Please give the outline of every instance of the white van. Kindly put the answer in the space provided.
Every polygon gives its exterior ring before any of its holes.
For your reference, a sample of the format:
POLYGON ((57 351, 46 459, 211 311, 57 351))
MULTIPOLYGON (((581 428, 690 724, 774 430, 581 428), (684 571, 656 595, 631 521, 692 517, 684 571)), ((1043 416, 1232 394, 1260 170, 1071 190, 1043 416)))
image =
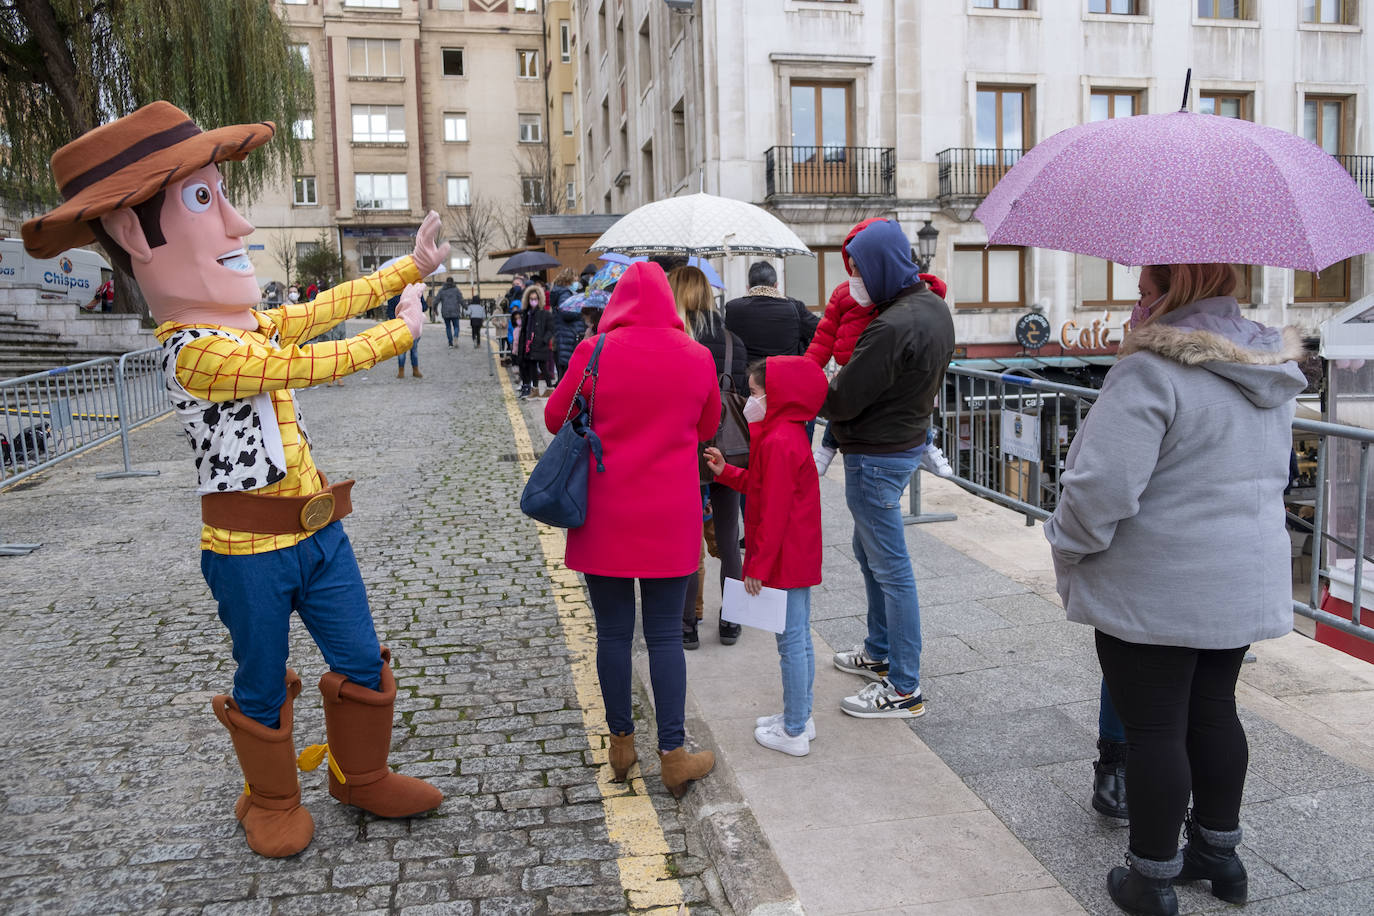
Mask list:
POLYGON ((16 238, 0 238, 0 286, 36 286, 46 291, 62 293, 69 298, 82 301, 88 301, 112 271, 108 262, 96 251, 80 248, 70 249, 53 258, 41 259, 30 256, 24 249, 22 239, 16 238))

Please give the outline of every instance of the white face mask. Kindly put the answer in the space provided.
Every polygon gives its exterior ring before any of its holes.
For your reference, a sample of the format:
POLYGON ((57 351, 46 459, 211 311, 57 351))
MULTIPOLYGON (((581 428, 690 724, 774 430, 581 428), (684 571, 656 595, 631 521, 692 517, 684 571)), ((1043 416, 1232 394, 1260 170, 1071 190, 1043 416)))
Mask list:
POLYGON ((761 398, 754 396, 750 396, 747 400, 742 410, 743 415, 746 421, 750 423, 757 423, 762 421, 766 413, 766 398, 761 398))
POLYGON ((858 275, 850 276, 849 283, 850 294, 858 304, 865 307, 870 306, 872 302, 862 278, 858 275))

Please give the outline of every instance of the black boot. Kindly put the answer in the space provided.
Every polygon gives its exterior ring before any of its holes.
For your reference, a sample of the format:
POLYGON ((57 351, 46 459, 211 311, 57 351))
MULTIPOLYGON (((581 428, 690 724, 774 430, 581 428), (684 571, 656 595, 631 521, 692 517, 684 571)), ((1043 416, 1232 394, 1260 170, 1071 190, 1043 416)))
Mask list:
POLYGON ((721 620, 718 629, 719 639, 722 644, 727 646, 735 644, 741 635, 742 627, 740 624, 728 621, 721 620))
POLYGON ((1215 831, 1198 826, 1191 811, 1186 821, 1188 842, 1184 850, 1182 869, 1173 883, 1185 883, 1198 880, 1210 880, 1212 895, 1231 904, 1245 905, 1248 894, 1248 877, 1243 864, 1235 851, 1241 839, 1241 830, 1215 831))
POLYGON ((1173 887, 1173 880, 1180 872, 1183 857, 1178 853, 1169 861, 1148 860, 1128 852, 1126 859, 1130 867, 1116 867, 1110 871, 1107 880, 1109 894, 1118 907, 1133 916, 1177 916, 1179 911, 1176 893, 1173 887))
POLYGON ((690 628, 683 627, 683 648, 686 650, 694 650, 698 649, 700 644, 697 627, 694 623, 690 628))
POLYGON ((1125 743, 1098 738, 1099 759, 1094 763, 1094 787, 1092 808, 1106 816, 1126 821, 1129 817, 1126 793, 1126 765, 1127 747, 1125 743))

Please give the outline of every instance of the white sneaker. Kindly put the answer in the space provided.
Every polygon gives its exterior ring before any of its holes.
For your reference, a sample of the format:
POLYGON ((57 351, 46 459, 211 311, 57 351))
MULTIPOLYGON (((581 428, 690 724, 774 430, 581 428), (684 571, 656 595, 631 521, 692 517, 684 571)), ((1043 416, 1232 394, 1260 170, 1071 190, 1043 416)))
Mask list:
POLYGON ((841 703, 841 710, 848 715, 863 718, 915 718, 925 714, 922 695, 919 687, 909 695, 904 695, 896 691, 885 679, 865 686, 858 695, 844 698, 841 703))
POLYGON ((865 653, 861 644, 850 650, 837 652, 833 656, 833 662, 835 667, 843 672, 860 675, 876 681, 882 680, 888 673, 888 664, 887 660, 879 661, 869 658, 865 653))
POLYGON ((954 470, 944 454, 939 447, 932 443, 923 450, 920 461, 920 467, 941 477, 954 477, 954 470))
POLYGON ((819 476, 824 476, 838 451, 835 447, 817 446, 813 453, 813 456, 819 476))
POLYGON ((762 746, 798 757, 806 756, 809 752, 810 740, 805 733, 795 736, 789 736, 781 722, 776 722, 768 726, 756 728, 754 732, 755 740, 762 746))
MULTIPOLYGON (((779 713, 768 716, 760 717, 756 719, 756 728, 766 728, 776 724, 782 726, 784 721, 784 713, 779 713)), ((814 740, 816 737, 814 718, 808 717, 804 730, 804 736, 809 740, 814 740)))

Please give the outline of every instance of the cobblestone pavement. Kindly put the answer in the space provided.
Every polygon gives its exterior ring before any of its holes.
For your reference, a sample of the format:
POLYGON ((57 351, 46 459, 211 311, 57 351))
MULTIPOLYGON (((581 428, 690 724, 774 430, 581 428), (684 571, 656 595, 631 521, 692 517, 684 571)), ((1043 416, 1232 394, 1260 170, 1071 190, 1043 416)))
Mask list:
MULTIPOLYGON (((549 575, 548 544, 516 505, 524 477, 501 387, 491 375, 486 349, 450 348, 433 324, 421 340, 423 379, 397 379, 390 362, 333 386, 301 392, 318 462, 334 479, 356 477, 355 513, 345 522, 368 586, 378 631, 394 654, 399 693, 391 763, 442 788, 447 798, 437 814, 387 822, 330 799, 322 770, 302 774, 303 799, 317 822, 312 846, 291 860, 268 860, 249 851, 231 813, 242 780, 227 736, 210 711, 209 699, 231 685, 230 647, 198 568, 198 525, 191 460, 174 419, 149 424, 133 435, 133 464, 162 471, 159 477, 101 481, 94 475, 121 465, 118 444, 81 456, 0 495, 0 540, 45 542, 31 556, 0 559, 0 910, 10 913, 308 914, 312 913, 533 914, 647 911, 713 913, 727 910, 702 844, 656 778, 651 725, 638 731, 651 779, 610 787, 598 717, 579 678, 575 616, 586 611, 575 576, 549 575)), ((291 662, 307 685, 297 703, 297 748, 325 740, 316 682, 326 667, 303 627, 294 627, 291 662)))

